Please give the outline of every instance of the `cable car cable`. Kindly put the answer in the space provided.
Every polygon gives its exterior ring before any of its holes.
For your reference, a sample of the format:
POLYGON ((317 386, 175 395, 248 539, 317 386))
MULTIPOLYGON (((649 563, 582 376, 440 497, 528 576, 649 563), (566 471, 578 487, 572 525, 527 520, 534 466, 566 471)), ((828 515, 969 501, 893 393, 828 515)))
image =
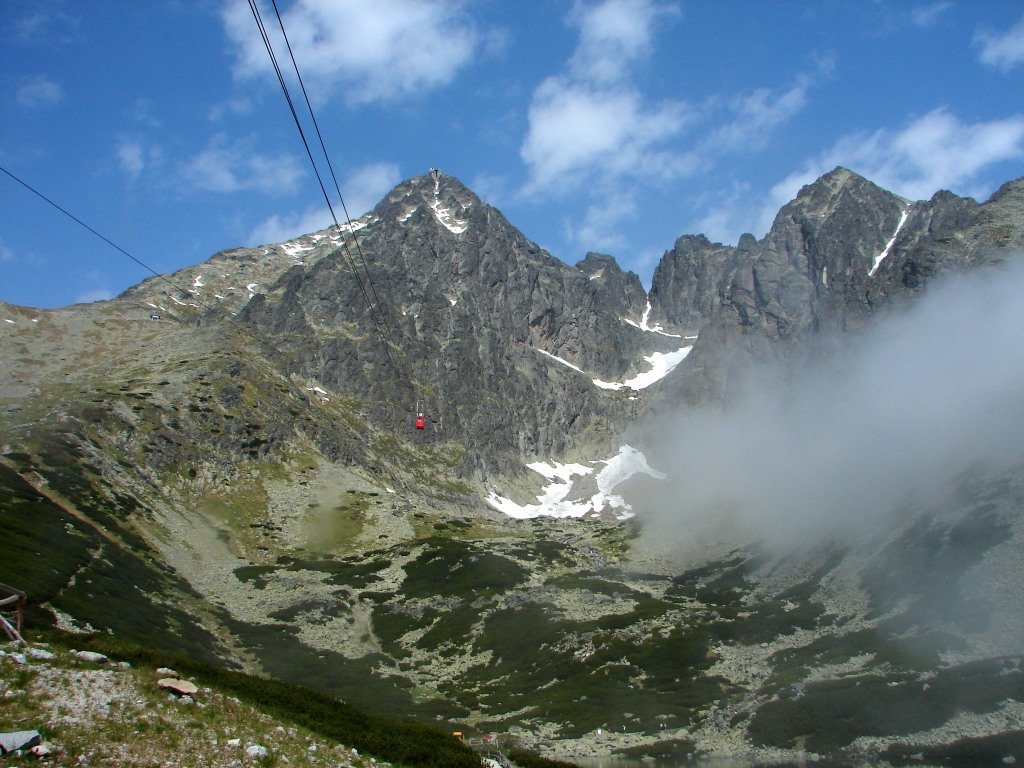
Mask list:
MULTIPOLYGON (((296 110, 288 87, 278 62, 260 12, 256 0, 249 0, 249 5, 260 32, 282 91, 322 192, 335 226, 340 230, 341 226, 335 213, 296 110)), ((363 282, 345 247, 343 255, 354 275, 368 308, 372 320, 377 329, 377 334, 383 344, 388 360, 396 374, 401 376, 400 368, 395 360, 388 341, 384 336, 383 324, 367 292, 363 282)))
MULTIPOLYGON (((285 28, 276 0, 272 0, 274 10, 284 40, 314 128, 319 142, 322 154, 330 174, 346 220, 349 226, 349 232, 362 265, 364 275, 379 308, 383 305, 367 265, 367 260, 363 253, 358 239, 352 226, 352 218, 347 209, 342 192, 328 152, 313 108, 285 28)), ((393 346, 400 348, 394 341, 389 324, 385 324, 384 327, 393 346)), ((395 300, 391 299, 389 303, 395 305, 395 300)))

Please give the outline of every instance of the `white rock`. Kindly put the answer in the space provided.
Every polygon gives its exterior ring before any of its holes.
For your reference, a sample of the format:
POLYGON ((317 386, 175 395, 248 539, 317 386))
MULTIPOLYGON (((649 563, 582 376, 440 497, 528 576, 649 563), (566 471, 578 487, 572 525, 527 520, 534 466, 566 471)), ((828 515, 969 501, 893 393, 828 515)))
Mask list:
POLYGON ((245 752, 248 757, 256 759, 267 757, 268 753, 267 748, 261 745, 255 744, 246 748, 245 752))
POLYGON ((32 755, 39 758, 46 757, 52 754, 53 750, 51 745, 45 742, 34 746, 29 750, 32 755))
POLYGON ((109 662, 109 657, 101 653, 89 651, 72 651, 73 655, 83 661, 98 664, 105 664, 109 662))
POLYGON ((157 681, 158 687, 168 690, 175 694, 182 696, 192 696, 198 692, 198 687, 192 682, 175 678, 163 678, 157 681))
POLYGON ((7 657, 11 659, 15 662, 20 665, 25 665, 29 662, 25 654, 17 652, 7 653, 7 657))
POLYGON ((233 738, 226 741, 226 746, 231 747, 239 747, 241 742, 240 738, 233 738))
POLYGON ((27 656, 35 660, 46 661, 55 659, 57 655, 52 652, 41 648, 30 647, 24 652, 27 656))
POLYGON ((155 670, 156 674, 163 677, 169 677, 178 678, 179 676, 177 672, 172 669, 165 667, 161 667, 155 670))

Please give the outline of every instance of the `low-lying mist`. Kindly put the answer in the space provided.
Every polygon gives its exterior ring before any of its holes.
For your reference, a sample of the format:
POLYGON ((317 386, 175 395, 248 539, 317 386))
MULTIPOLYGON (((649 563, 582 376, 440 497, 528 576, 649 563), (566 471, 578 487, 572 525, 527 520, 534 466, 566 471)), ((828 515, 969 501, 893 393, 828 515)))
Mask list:
POLYGON ((701 539, 726 537, 740 544, 756 541, 782 553, 829 540, 855 542, 891 523, 903 504, 940 504, 963 472, 999 472, 1024 461, 1024 261, 936 280, 923 296, 879 318, 865 331, 822 346, 834 350, 818 361, 750 377, 751 384, 723 410, 681 412, 644 431, 641 443, 651 465, 670 476, 634 504, 648 540, 664 546, 691 544, 701 539))

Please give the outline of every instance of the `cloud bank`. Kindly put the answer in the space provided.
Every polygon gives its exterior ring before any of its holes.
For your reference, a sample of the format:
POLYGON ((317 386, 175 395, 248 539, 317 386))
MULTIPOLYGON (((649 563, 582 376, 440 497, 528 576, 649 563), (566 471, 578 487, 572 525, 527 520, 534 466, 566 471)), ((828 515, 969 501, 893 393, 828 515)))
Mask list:
POLYGON ((957 476, 968 470, 1006 470, 1024 459, 1024 263, 1019 257, 1012 266, 983 269, 937 283, 913 306, 897 309, 825 361, 761 379, 723 412, 687 412, 666 420, 642 442, 651 465, 671 477, 635 508, 651 540, 685 543, 724 534, 738 543, 759 541, 783 551, 832 539, 854 541, 891 522, 902 502, 936 503, 949 495, 957 476))

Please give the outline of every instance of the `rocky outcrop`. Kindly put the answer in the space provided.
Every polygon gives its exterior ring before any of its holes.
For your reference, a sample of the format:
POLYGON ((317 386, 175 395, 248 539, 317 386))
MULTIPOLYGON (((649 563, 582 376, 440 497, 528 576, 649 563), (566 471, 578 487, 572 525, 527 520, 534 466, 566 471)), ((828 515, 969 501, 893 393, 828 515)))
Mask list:
POLYGON ((656 271, 650 298, 658 316, 700 331, 700 338, 684 366, 660 388, 662 407, 683 401, 696 405, 728 397, 729 381, 736 383, 752 361, 765 362, 813 350, 831 331, 844 332, 859 329, 880 311, 918 293, 934 276, 1004 259, 1021 247, 1024 182, 1007 183, 984 205, 942 190, 927 201, 908 201, 884 190, 846 168, 837 168, 799 191, 797 197, 781 209, 767 235, 759 242, 745 234, 736 248, 712 243, 702 236, 684 236, 663 258, 656 271))
POLYGON ((626 411, 620 399, 594 386, 591 377, 614 381, 625 377, 658 343, 634 324, 643 314, 646 298, 637 275, 623 272, 611 257, 591 253, 574 268, 563 264, 524 236, 453 177, 434 171, 401 184, 358 224, 354 241, 311 266, 289 269, 265 295, 255 297, 240 315, 298 359, 305 372, 334 388, 359 394, 377 419, 403 425, 417 404, 427 412, 430 438, 464 440, 470 447, 466 469, 494 466, 514 470, 524 458, 570 452, 576 444, 614 433, 626 411))

